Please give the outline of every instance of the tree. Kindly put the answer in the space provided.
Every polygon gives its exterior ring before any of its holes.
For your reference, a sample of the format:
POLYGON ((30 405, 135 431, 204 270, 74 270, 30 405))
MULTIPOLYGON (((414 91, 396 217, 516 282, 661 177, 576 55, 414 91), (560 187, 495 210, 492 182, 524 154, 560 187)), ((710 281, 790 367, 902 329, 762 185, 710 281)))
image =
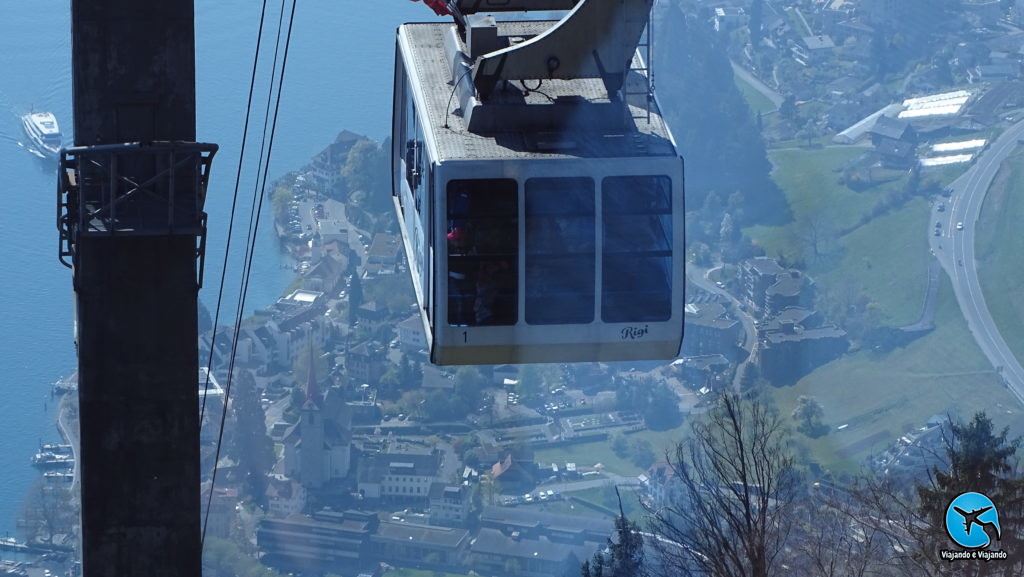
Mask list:
POLYGON ((383 185, 384 177, 388 175, 386 153, 372 140, 364 139, 355 143, 349 151, 341 172, 350 193, 349 201, 372 213, 379 213, 389 209, 390 195, 383 194, 383 185))
POLYGON ((865 508, 847 489, 836 487, 828 483, 817 483, 799 506, 799 511, 794 511, 794 521, 798 524, 793 541, 793 549, 787 564, 794 574, 828 577, 865 577, 873 575, 886 575, 891 564, 894 550, 888 537, 877 521, 876 512, 865 508))
POLYGON ((783 119, 790 120, 794 120, 796 116, 796 103, 794 95, 786 95, 779 107, 778 112, 783 119))
POLYGON ((813 140, 817 135, 817 129, 813 119, 808 119, 797 132, 796 137, 801 140, 805 140, 807 148, 811 146, 813 140))
POLYGON ((733 222, 733 218, 731 214, 727 212, 723 216, 719 230, 720 242, 725 245, 734 241, 739 237, 740 231, 735 226, 733 222))
POLYGON ((805 395, 800 395, 797 400, 797 405, 791 413, 791 417, 799 423, 797 430, 810 437, 817 437, 827 432, 827 426, 822 421, 824 414, 822 406, 815 398, 805 395))
POLYGON ((991 419, 981 410, 966 424, 951 421, 945 449, 948 470, 932 469, 932 487, 920 487, 918 491, 921 498, 923 510, 944 514, 946 506, 954 497, 965 491, 986 492, 996 494, 1007 488, 1008 476, 1015 470, 1011 461, 1023 440, 1019 437, 1009 440, 1007 427, 996 435, 991 419))
POLYGON ((525 402, 543 395, 545 384, 544 376, 539 365, 520 365, 518 373, 519 380, 516 388, 521 401, 525 402))
POLYGON ((348 297, 349 305, 349 323, 352 327, 358 319, 358 312, 363 303, 363 292, 361 280, 359 274, 352 274, 348 297))
POLYGON ((25 529, 27 538, 30 543, 54 544, 54 538, 60 535, 70 536, 78 521, 78 511, 72 502, 72 494, 67 488, 39 478, 28 493, 19 522, 25 529))
POLYGON ((643 542, 643 536, 637 523, 628 519, 624 513, 621 496, 616 485, 615 491, 619 504, 619 514, 615 519, 615 528, 614 539, 608 538, 606 550, 595 553, 593 563, 586 560, 581 568, 581 577, 642 577, 646 575, 643 542))
POLYGON ((816 261, 830 256, 837 250, 839 245, 838 240, 839 236, 836 225, 823 210, 801 216, 797 221, 796 227, 802 236, 806 245, 811 249, 811 254, 816 261))
POLYGON ((631 455, 631 461, 637 466, 645 470, 653 465, 657 458, 650 441, 640 438, 634 438, 629 445, 629 451, 631 455))
POLYGON ((289 187, 284 185, 277 185, 272 192, 272 204, 276 222, 287 224, 288 219, 288 214, 291 203, 294 199, 294 195, 289 187))
MULTIPOLYGON (((665 11, 662 17, 652 20, 655 36, 662 39, 654 45, 654 61, 671 62, 672 66, 659 69, 658 91, 663 113, 679 143, 681 155, 687 160, 686 186, 689 206, 701 206, 703 197, 714 190, 724 193, 742 189, 748 196, 747 213, 763 221, 786 215, 785 199, 770 177, 771 166, 754 116, 738 88, 730 65, 725 38, 714 30, 708 19, 694 13, 692 3, 679 10, 665 11)), ((716 227, 721 218, 720 213, 712 221, 716 227)))
POLYGON ((642 413, 649 428, 653 430, 661 431, 675 428, 681 423, 682 415, 679 409, 679 399, 675 392, 663 381, 657 381, 650 391, 647 403, 642 413))
POLYGON ((611 447, 614 453, 620 458, 625 458, 629 455, 630 451, 629 443, 622 433, 619 433, 612 436, 611 447))
POLYGON ((725 392, 703 418, 692 423, 689 437, 678 443, 667 459, 679 484, 678 497, 658 508, 648 506, 650 531, 659 538, 649 540, 658 554, 659 574, 711 577, 766 577, 785 574, 778 559, 787 545, 792 524, 790 508, 796 499, 799 482, 788 434, 780 417, 757 399, 725 392))
POLYGON ((940 557, 940 549, 958 548, 945 537, 945 512, 953 498, 965 491, 979 492, 989 497, 996 506, 1000 525, 1005 528, 1020 527, 1024 519, 1024 489, 1014 456, 1021 443, 1021 438, 1009 439, 1005 427, 998 435, 984 412, 978 412, 968 424, 951 422, 943 435, 944 447, 944 464, 930 469, 926 482, 913 485, 891 475, 859 480, 849 491, 865 514, 857 515, 860 525, 880 530, 888 545, 884 548, 890 558, 885 561, 891 573, 912 577, 920 575, 1013 576, 1024 574, 1024 558, 1013 554, 1024 546, 1017 530, 1003 530, 1001 539, 988 548, 1010 551, 1009 558, 996 563, 950 563, 940 557))
POLYGON ((205 541, 203 549, 203 565, 213 570, 218 575, 229 575, 237 577, 283 577, 281 574, 261 564, 258 560, 247 555, 235 544, 229 541, 212 537, 208 537, 205 541))
MULTIPOLYGON (((1001 525, 1005 527, 1020 527, 1024 517, 1024 481, 1014 458, 1022 442, 1021 437, 1008 439, 1008 427, 996 434, 992 420, 981 410, 967 423, 950 421, 949 433, 945 438, 945 468, 934 467, 930 472, 928 484, 917 486, 921 515, 934 528, 941 531, 949 503, 959 494, 970 491, 981 493, 990 498, 996 506, 1001 525)), ((989 548, 1020 552, 1024 541, 1016 530, 1007 530, 1002 532, 1002 539, 989 548)), ((1013 561, 1002 566, 1012 566, 1012 571, 1002 574, 1019 575, 1024 569, 1024 561, 1018 554, 1013 561)))
POLYGON ((748 23, 751 47, 756 51, 760 43, 762 36, 763 6, 765 0, 751 0, 750 10, 748 23))
POLYGON ((227 455, 238 461, 250 497, 259 502, 263 502, 267 485, 267 477, 276 461, 273 442, 267 434, 266 416, 257 396, 256 383, 253 374, 247 370, 239 370, 234 381, 231 401, 234 417, 234 426, 227 447, 227 455))

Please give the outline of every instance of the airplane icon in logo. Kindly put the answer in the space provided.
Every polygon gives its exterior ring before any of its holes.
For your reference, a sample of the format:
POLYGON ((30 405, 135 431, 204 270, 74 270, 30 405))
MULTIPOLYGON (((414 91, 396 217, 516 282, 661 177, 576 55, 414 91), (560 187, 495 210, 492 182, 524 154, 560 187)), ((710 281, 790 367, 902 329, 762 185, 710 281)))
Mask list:
POLYGON ((969 536, 973 525, 977 525, 988 534, 986 527, 991 527, 995 532, 996 540, 1001 540, 1001 533, 999 528, 995 523, 987 521, 979 521, 978 517, 993 508, 992 506, 985 507, 968 512, 954 505, 953 509, 964 518, 964 525, 967 533, 969 536))

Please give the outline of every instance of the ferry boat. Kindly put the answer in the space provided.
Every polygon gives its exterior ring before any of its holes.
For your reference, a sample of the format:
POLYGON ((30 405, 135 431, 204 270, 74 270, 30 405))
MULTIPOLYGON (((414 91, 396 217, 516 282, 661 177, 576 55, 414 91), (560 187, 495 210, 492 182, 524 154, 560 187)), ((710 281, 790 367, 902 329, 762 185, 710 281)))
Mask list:
POLYGON ((55 468, 71 466, 75 465, 75 460, 73 456, 65 454, 59 454, 51 452, 41 452, 34 455, 32 459, 32 464, 37 467, 42 468, 55 468))
POLYGON ((22 117, 24 131, 30 140, 35 151, 46 157, 56 158, 64 141, 55 116, 49 112, 32 112, 22 117))
POLYGON ((40 449, 42 453, 48 453, 46 452, 57 454, 70 454, 72 450, 72 446, 69 444, 41 444, 40 449))

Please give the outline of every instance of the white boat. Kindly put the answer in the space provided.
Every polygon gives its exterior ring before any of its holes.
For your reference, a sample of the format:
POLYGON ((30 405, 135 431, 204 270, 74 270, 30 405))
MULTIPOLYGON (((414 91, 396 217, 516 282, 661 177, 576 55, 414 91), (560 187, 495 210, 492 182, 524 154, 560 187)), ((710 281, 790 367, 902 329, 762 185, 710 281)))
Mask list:
POLYGON ((63 140, 58 123, 54 115, 48 112, 32 112, 22 117, 24 131, 30 140, 36 151, 48 157, 56 157, 62 146, 63 140))
POLYGON ((54 468, 68 466, 72 466, 76 463, 73 455, 62 454, 58 454, 50 452, 40 452, 33 456, 32 461, 33 465, 40 468, 54 468))

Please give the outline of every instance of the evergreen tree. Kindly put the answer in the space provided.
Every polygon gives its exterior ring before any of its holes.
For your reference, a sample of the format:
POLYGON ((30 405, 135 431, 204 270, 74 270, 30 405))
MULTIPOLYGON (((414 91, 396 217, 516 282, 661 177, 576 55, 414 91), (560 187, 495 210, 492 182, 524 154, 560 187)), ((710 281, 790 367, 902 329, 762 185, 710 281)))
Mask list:
POLYGON ((643 545, 643 539, 638 525, 625 516, 622 505, 621 495, 616 485, 615 491, 618 498, 620 513, 615 519, 615 531, 614 538, 608 538, 606 549, 595 554, 592 562, 586 560, 581 567, 581 577, 642 577, 646 575, 643 545))
POLYGON ((351 283, 349 289, 348 299, 349 303, 349 323, 352 327, 358 319, 358 311, 363 304, 363 292, 359 274, 353 274, 351 278, 351 283))
POLYGON ((750 37, 750 41, 752 48, 756 51, 760 43, 762 36, 763 8, 764 0, 752 0, 750 8, 748 24, 750 37))
POLYGON ((987 495, 996 503, 1002 516, 1016 516, 1015 511, 1019 512, 1024 494, 1020 472, 1015 470, 1014 457, 1023 440, 1019 437, 1009 440, 1007 427, 997 434, 994 430, 993 424, 984 411, 979 411, 967 424, 951 422, 945 450, 948 470, 931 469, 931 485, 917 487, 923 516, 932 520, 936 527, 943 527, 945 513, 950 501, 963 492, 973 491, 987 495))
MULTIPOLYGON (((691 206, 700 206, 705 195, 714 190, 722 191, 743 190, 752 206, 747 207, 748 214, 771 218, 785 211, 783 198, 768 176, 771 168, 755 119, 736 85, 724 42, 707 21, 679 10, 669 12, 655 23, 655 36, 661 39, 656 45, 655 62, 664 63, 657 68, 660 103, 686 161, 686 187, 691 206)), ((722 217, 719 213, 714 222, 716 226, 722 217)))
POLYGON ((245 484, 251 498, 258 502, 263 502, 267 485, 267 478, 276 460, 273 443, 267 433, 265 414, 258 399, 255 379, 250 371, 240 370, 234 380, 233 388, 230 400, 234 416, 234 428, 227 447, 227 455, 237 461, 245 479, 245 484))

